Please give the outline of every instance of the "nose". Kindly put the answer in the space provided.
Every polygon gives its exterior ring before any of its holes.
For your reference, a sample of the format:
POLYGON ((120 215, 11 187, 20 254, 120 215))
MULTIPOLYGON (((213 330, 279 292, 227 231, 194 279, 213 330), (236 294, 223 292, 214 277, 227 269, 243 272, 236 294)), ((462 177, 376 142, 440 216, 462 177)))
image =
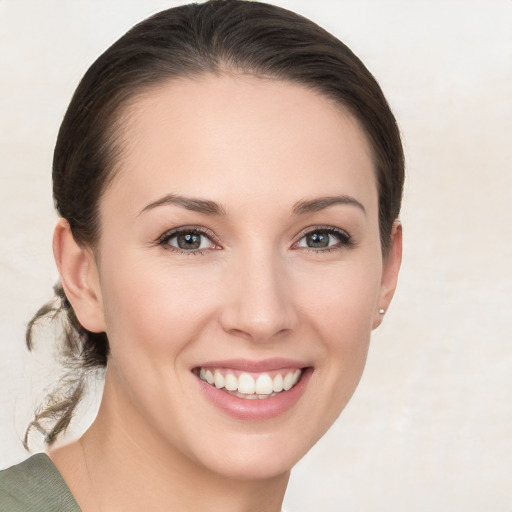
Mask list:
POLYGON ((241 256, 237 264, 226 270, 227 274, 225 282, 226 298, 220 316, 220 322, 223 329, 230 334, 253 341, 264 342, 289 333, 295 329, 298 321, 297 313, 292 301, 292 287, 285 268, 279 264, 278 258, 260 254, 241 256))

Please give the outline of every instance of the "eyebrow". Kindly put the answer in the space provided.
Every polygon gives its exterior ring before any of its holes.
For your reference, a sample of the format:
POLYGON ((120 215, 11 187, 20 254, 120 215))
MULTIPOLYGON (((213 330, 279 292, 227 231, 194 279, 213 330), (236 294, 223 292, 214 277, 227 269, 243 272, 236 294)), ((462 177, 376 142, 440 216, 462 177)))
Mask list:
MULTIPOLYGON (((145 206, 138 215, 160 206, 171 205, 176 205, 189 210, 209 215, 225 216, 226 212, 222 206, 214 201, 194 198, 189 198, 174 194, 168 194, 145 206)), ((294 215, 301 215, 316 212, 338 204, 355 206, 366 214, 366 211, 362 203, 350 196, 344 195, 332 196, 321 197, 309 200, 302 200, 295 203, 292 210, 294 215)))
POLYGON ((167 194, 144 207, 139 214, 139 215, 145 212, 161 206, 170 205, 176 205, 189 210, 209 215, 217 215, 222 216, 226 214, 226 213, 223 207, 217 203, 213 201, 194 198, 189 198, 174 194, 167 194))
POLYGON ((302 200, 296 203, 293 207, 293 213, 297 215, 316 212, 338 204, 355 206, 361 210, 366 215, 366 211, 362 203, 350 196, 344 195, 340 195, 338 196, 331 196, 321 197, 309 200, 302 200))

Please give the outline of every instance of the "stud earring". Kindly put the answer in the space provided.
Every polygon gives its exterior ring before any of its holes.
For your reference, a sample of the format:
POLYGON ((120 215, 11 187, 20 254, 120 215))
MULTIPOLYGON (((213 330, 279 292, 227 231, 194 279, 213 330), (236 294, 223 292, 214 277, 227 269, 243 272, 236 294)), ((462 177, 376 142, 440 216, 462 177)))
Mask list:
POLYGON ((386 311, 384 310, 386 309, 381 309, 383 308, 379 309, 378 313, 381 315, 384 315, 386 311))

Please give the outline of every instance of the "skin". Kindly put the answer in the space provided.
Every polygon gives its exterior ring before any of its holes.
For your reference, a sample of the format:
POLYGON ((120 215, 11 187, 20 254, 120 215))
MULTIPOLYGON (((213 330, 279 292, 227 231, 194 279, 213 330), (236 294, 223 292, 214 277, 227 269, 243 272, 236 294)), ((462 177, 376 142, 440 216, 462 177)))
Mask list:
POLYGON ((107 331, 111 345, 102 404, 96 421, 81 440, 50 453, 84 511, 194 510, 255 511, 279 512, 291 468, 331 426, 352 395, 363 372, 371 331, 383 321, 378 309, 387 309, 395 289, 401 255, 401 228, 395 222, 389 254, 383 259, 379 238, 377 189, 370 147, 361 127, 351 115, 317 93, 287 82, 231 75, 174 81, 144 95, 131 106, 119 172, 100 200, 101 236, 96 251, 76 245, 65 220, 58 221, 53 246, 63 285, 81 323, 91 331, 107 331), (275 357, 292 358, 314 369, 300 400, 282 415, 266 420, 244 421, 227 415, 205 397, 191 368, 217 359, 240 358, 255 361, 275 357), (161 240, 167 231, 186 225, 208 229, 201 251, 185 254, 172 245, 177 239, 161 240), (175 203, 153 204, 168 194, 216 202, 223 211, 222 215, 193 211, 175 203), (305 234, 327 226, 349 234, 350 243, 332 233, 328 248, 308 248, 305 234), (341 202, 297 213, 297 203, 334 196, 349 197, 360 204, 341 202))

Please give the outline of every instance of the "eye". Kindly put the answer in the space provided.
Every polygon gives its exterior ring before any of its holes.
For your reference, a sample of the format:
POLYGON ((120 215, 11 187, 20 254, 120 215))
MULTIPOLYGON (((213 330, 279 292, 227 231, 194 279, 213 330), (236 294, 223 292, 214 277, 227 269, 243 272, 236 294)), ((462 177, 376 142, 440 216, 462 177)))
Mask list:
POLYGON ((159 243, 167 248, 181 252, 195 253, 204 250, 217 248, 217 246, 212 240, 211 235, 207 235, 203 230, 196 228, 183 228, 166 234, 160 239, 159 243))
POLYGON ((350 235, 344 231, 340 229, 332 227, 320 227, 309 231, 302 236, 297 243, 296 247, 309 249, 319 251, 324 250, 328 250, 350 246, 352 245, 352 241, 350 235))

